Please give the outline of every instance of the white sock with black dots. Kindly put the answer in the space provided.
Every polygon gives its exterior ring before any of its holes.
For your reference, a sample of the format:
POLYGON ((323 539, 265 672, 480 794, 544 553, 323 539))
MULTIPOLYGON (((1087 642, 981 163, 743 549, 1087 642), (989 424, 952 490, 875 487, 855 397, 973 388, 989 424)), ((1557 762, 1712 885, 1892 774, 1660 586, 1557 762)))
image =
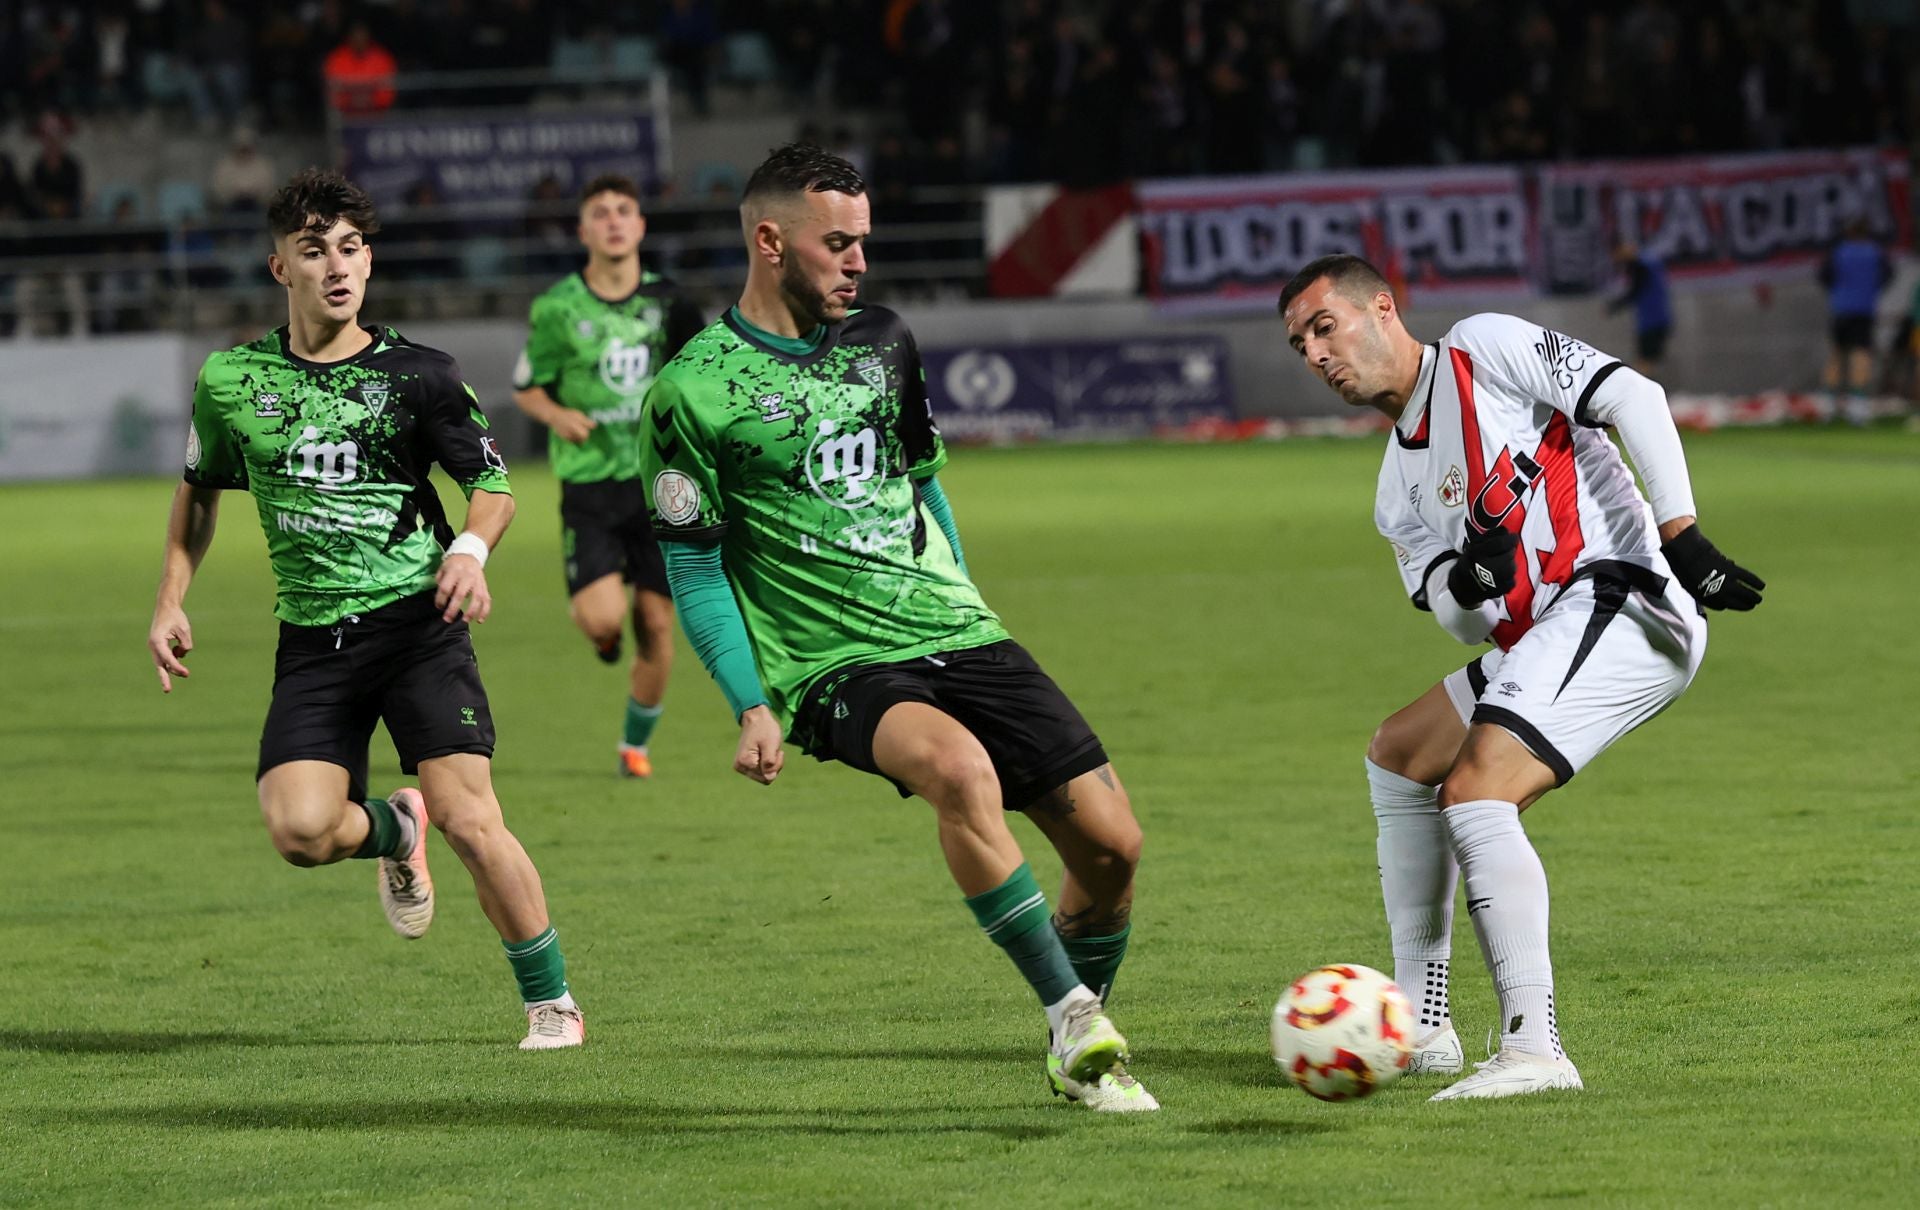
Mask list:
POLYGON ((1437 790, 1367 761, 1365 765, 1378 827, 1377 853, 1383 898, 1392 938, 1395 980, 1412 1002, 1416 1015, 1416 1040, 1450 1023, 1448 976, 1454 896, 1458 869, 1437 802, 1437 790))

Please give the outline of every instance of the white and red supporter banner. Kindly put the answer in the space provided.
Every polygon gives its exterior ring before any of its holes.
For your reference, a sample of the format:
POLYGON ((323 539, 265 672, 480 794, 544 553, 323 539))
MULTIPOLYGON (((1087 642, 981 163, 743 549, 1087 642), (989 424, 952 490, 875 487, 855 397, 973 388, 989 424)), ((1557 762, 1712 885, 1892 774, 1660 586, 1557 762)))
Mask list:
POLYGON ((1290 275, 1317 257, 1340 252, 1363 256, 1383 269, 1406 303, 1476 301, 1607 289, 1618 279, 1611 248, 1622 236, 1665 261, 1675 285, 1731 285, 1804 276, 1855 219, 1892 252, 1913 246, 1908 156, 1896 149, 1863 148, 1543 165, 1369 171, 1147 181, 1135 187, 1145 291, 1162 309, 1186 312, 1270 309, 1290 275))
POLYGON ((1539 288, 1549 293, 1580 293, 1604 287, 1613 277, 1610 249, 1622 237, 1663 260, 1675 284, 1730 284, 1805 276, 1854 221, 1863 223, 1872 238, 1893 250, 1912 246, 1908 156, 1894 149, 1850 149, 1551 165, 1536 170, 1536 200, 1540 238, 1539 288))
POLYGON ((1493 166, 1149 181, 1137 186, 1146 292, 1165 308, 1183 311, 1220 311, 1271 308, 1289 276, 1317 257, 1338 253, 1359 254, 1382 268, 1411 302, 1438 296, 1509 295, 1533 289, 1529 199, 1520 169, 1493 166))

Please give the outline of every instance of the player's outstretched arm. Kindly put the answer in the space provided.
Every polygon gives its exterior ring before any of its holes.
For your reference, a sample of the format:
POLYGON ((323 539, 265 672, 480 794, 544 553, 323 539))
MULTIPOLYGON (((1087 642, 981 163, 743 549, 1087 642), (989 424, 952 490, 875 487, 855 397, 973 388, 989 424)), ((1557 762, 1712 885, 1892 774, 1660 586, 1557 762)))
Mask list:
POLYGON ((691 646, 720 689, 742 730, 734 761, 735 771, 763 784, 771 784, 784 765, 781 724, 769 708, 753 655, 749 635, 725 572, 719 544, 663 541, 661 545, 678 617, 691 646))
POLYGON ((1586 414, 1593 421, 1613 426, 1647 489, 1662 543, 1662 552, 1684 588, 1702 604, 1714 609, 1751 610, 1759 604, 1765 581, 1728 559, 1700 532, 1683 447, 1662 387, 1623 365, 1595 387, 1586 414))
POLYGON ((214 536, 220 490, 182 482, 176 490, 169 517, 163 555, 163 566, 147 643, 164 693, 171 693, 173 677, 187 678, 191 675, 183 660, 193 647, 191 626, 183 605, 188 587, 214 536))
POLYGON ((586 413, 559 404, 543 387, 533 386, 513 391, 513 402, 525 415, 548 428, 567 442, 577 445, 584 443, 598 425, 586 413))
POLYGON ((482 624, 490 614, 492 601, 484 573, 485 562, 504 534, 515 513, 514 499, 510 494, 477 489, 471 495, 464 531, 449 545, 436 576, 435 605, 443 610, 443 621, 452 622, 456 619, 482 624))

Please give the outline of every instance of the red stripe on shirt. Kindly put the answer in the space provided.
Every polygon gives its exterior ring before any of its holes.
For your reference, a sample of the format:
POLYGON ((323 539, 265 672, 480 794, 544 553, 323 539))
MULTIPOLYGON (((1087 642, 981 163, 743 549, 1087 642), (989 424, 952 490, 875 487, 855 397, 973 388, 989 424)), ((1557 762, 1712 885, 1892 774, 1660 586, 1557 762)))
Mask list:
POLYGON ((1584 537, 1579 519, 1578 480, 1571 429, 1565 416, 1556 411, 1546 429, 1534 459, 1541 466, 1550 519, 1555 537, 1555 548, 1550 552, 1538 552, 1543 583, 1564 584, 1572 577, 1578 557, 1584 549, 1584 537))

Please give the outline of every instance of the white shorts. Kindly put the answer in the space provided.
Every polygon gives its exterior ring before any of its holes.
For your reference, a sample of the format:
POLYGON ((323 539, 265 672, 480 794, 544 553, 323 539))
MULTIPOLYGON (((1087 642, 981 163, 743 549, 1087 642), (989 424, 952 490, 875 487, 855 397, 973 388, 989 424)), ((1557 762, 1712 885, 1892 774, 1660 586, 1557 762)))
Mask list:
POLYGON ((1509 651, 1490 651, 1441 682, 1464 723, 1492 723, 1510 732, 1555 773, 1562 786, 1604 749, 1678 699, 1697 671, 1706 647, 1706 622, 1694 601, 1670 579, 1658 597, 1616 581, 1584 579, 1571 586, 1509 651))

